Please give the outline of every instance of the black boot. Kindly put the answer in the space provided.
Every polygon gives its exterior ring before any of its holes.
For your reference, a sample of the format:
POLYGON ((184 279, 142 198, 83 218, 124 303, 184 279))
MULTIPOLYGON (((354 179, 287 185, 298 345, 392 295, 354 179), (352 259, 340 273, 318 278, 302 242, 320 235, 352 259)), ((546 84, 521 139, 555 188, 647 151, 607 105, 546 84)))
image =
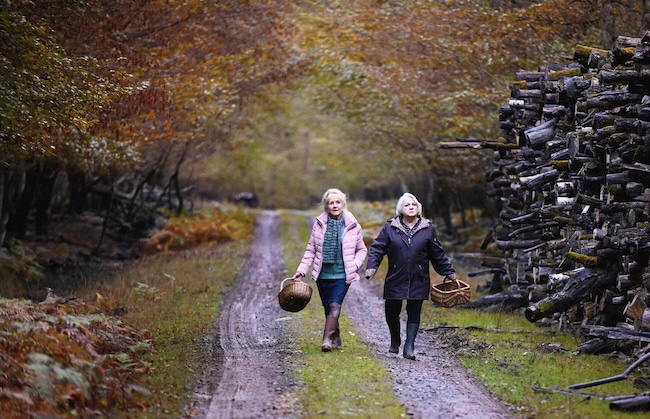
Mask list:
POLYGON ((388 325, 390 333, 391 339, 389 350, 390 353, 399 353, 399 348, 401 344, 400 327, 400 323, 399 318, 395 319, 387 320, 388 325))
POLYGON ((391 300, 387 299, 385 302, 385 319, 389 329, 391 340, 389 351, 391 353, 398 353, 401 344, 400 327, 400 316, 402 301, 400 300, 391 300))
POLYGON ((403 357, 410 360, 415 360, 414 342, 418 332, 419 327, 419 323, 407 323, 406 339, 403 351, 403 357))

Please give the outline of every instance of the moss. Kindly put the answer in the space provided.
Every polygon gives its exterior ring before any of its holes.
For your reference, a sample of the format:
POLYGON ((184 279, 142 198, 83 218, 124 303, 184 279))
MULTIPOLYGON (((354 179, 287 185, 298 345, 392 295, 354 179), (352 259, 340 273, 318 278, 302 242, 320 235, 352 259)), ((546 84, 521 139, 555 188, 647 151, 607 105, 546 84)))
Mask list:
POLYGON ((569 259, 580 263, 586 266, 596 266, 599 259, 595 256, 591 256, 582 254, 575 252, 568 252, 567 257, 569 259))

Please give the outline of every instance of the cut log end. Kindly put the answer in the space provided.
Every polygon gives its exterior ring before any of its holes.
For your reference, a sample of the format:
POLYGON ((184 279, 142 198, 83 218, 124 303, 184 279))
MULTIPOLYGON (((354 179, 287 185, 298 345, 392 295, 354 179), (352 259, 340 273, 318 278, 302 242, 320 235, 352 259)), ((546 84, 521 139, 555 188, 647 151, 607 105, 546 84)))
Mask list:
POLYGON ((533 306, 526 308, 525 313, 525 315, 526 319, 533 323, 537 321, 542 319, 544 316, 539 308, 535 306, 533 306))

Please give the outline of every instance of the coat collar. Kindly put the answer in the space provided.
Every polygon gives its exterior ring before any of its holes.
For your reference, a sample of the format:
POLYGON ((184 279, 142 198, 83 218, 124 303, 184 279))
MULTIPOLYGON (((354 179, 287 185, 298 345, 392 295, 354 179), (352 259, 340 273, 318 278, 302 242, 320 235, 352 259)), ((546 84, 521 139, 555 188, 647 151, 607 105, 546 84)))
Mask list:
MULTIPOLYGON (((346 210, 344 210, 343 215, 346 230, 353 226, 357 224, 357 220, 353 214, 346 210)), ((327 225, 328 217, 328 213, 324 212, 317 217, 317 221, 322 225, 327 225)))
MULTIPOLYGON (((400 221, 399 216, 394 218, 393 218, 390 223, 391 227, 395 228, 400 231, 406 234, 406 231, 404 227, 400 221)), ((420 223, 418 227, 414 232, 415 233, 432 225, 431 221, 425 217, 421 217, 421 219, 420 223)))

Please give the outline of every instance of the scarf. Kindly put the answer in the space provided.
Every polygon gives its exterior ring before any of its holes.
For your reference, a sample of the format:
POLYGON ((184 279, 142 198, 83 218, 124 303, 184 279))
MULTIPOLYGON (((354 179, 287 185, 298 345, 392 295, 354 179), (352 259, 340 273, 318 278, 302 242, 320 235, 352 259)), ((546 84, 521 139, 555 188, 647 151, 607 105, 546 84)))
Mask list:
POLYGON ((341 239, 340 235, 341 229, 344 225, 343 218, 337 220, 328 216, 328 220, 323 243, 323 263, 333 264, 341 259, 341 239))

